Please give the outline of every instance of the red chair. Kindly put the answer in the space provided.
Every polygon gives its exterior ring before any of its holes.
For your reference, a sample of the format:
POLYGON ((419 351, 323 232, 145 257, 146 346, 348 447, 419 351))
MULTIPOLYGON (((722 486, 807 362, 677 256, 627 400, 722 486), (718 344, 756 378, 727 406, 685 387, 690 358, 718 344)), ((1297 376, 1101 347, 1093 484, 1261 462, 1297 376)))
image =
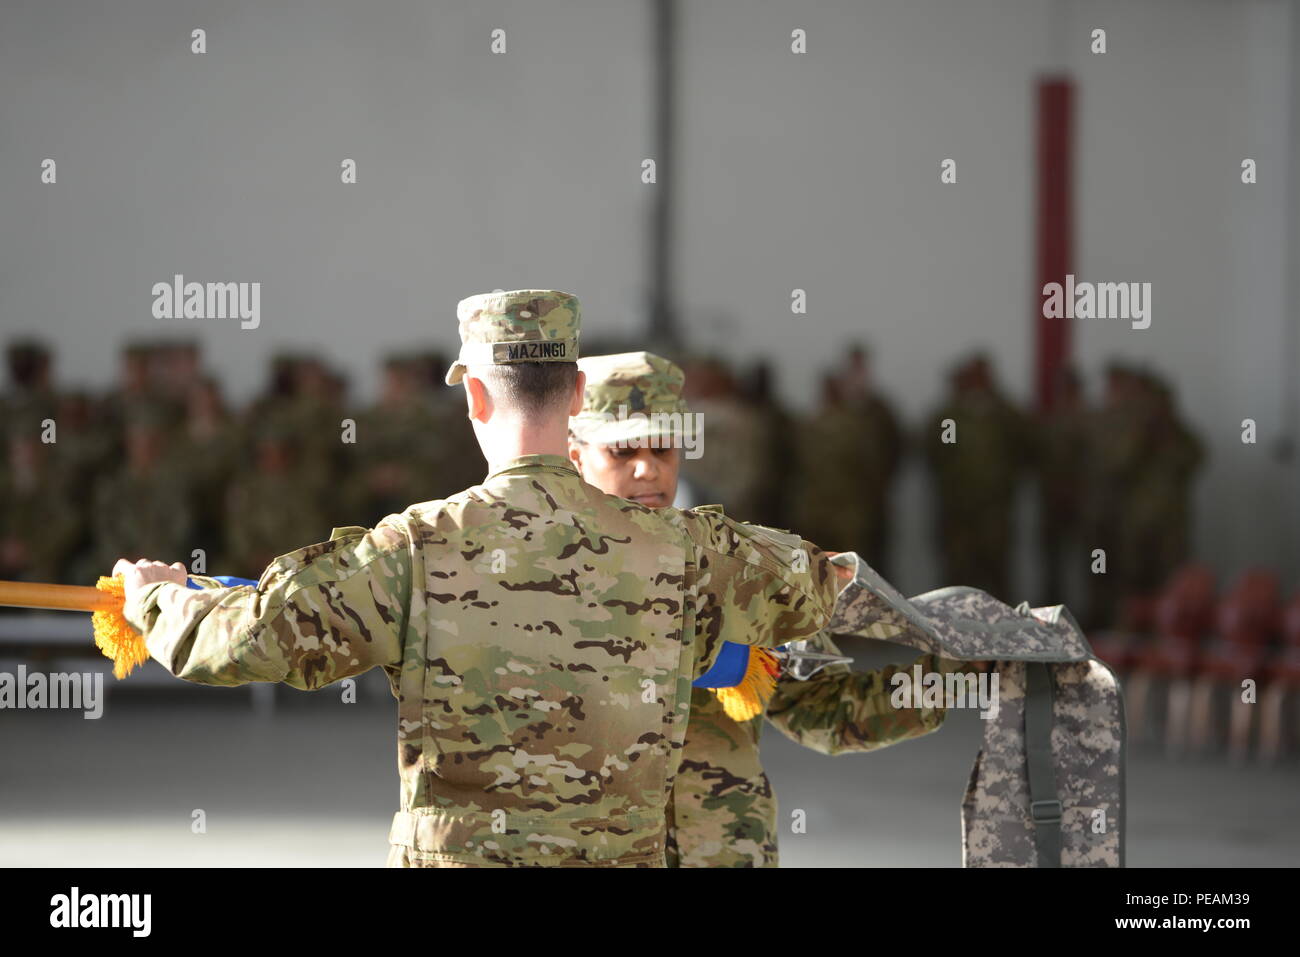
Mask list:
POLYGON ((1122 675, 1131 670, 1135 664, 1140 643, 1135 636, 1127 632, 1112 630, 1090 634, 1089 641, 1095 654, 1114 669, 1118 673, 1122 675))
POLYGON ((1215 583, 1212 571, 1205 565, 1186 565, 1175 572, 1160 593, 1152 597, 1131 597, 1125 600, 1121 612, 1119 628, 1089 636, 1092 646, 1097 655, 1118 671, 1127 672, 1148 660, 1150 636, 1202 635, 1208 632, 1213 615, 1215 583))
POLYGON ((1192 744, 1196 750, 1206 750, 1214 736, 1214 700, 1218 691, 1225 689, 1229 691, 1230 713, 1228 736, 1229 752, 1235 761, 1244 759, 1249 749, 1249 741, 1254 712, 1254 701, 1245 697, 1245 682, 1253 681, 1256 692, 1264 683, 1266 666, 1281 623, 1280 586, 1275 574, 1266 570, 1254 569, 1246 572, 1220 604, 1216 618, 1217 639, 1209 643, 1199 663, 1192 694, 1190 725, 1192 744))
POLYGON ((1179 751, 1187 723, 1190 684, 1199 662, 1202 641, 1213 619, 1214 595, 1213 573, 1204 565, 1188 565, 1178 570, 1151 605, 1150 616, 1155 632, 1153 637, 1131 649, 1128 656, 1132 671, 1126 694, 1135 734, 1145 734, 1148 703, 1156 684, 1163 685, 1167 690, 1166 744, 1172 751, 1179 751))
POLYGON ((1289 748, 1288 703, 1293 707, 1297 691, 1300 691, 1300 590, 1282 612, 1281 625, 1282 646, 1271 656, 1265 667, 1264 686, 1260 699, 1260 725, 1259 754, 1264 760, 1272 762, 1282 757, 1289 748))

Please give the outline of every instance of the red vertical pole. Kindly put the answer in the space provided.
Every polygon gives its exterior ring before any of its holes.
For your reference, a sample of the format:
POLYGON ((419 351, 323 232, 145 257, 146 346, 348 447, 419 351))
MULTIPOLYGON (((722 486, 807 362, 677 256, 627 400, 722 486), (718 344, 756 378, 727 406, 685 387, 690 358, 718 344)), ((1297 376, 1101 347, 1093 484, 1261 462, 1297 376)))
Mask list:
POLYGON ((1071 339, 1069 318, 1044 318, 1042 288, 1049 282, 1065 283, 1065 277, 1071 271, 1072 249, 1072 171, 1073 83, 1069 79, 1056 77, 1039 80, 1037 88, 1037 225, 1036 230, 1037 284, 1034 290, 1034 308, 1036 334, 1035 377, 1037 405, 1041 411, 1050 411, 1054 404, 1059 378, 1069 361, 1071 339))

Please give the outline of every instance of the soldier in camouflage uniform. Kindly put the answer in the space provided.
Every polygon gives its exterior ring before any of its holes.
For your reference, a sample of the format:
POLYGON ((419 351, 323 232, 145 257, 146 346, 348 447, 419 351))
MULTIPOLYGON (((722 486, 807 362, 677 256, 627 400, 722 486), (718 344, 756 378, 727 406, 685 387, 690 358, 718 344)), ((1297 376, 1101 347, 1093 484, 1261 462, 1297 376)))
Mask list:
POLYGON ((185 397, 186 416, 170 452, 169 465, 181 474, 191 496, 191 504, 195 517, 195 546, 202 549, 206 557, 204 571, 219 568, 239 569, 239 565, 232 562, 226 549, 228 532, 225 521, 227 494, 238 465, 244 457, 246 437, 242 425, 227 412, 218 383, 208 376, 200 376, 191 382, 185 397))
POLYGON ((43 343, 33 340, 18 340, 10 343, 5 351, 10 386, 0 397, 0 427, 7 427, 20 419, 29 424, 33 421, 39 423, 55 414, 57 398, 51 383, 52 358, 49 350, 43 343))
POLYGON ((235 476, 225 495, 225 560, 234 571, 262 569, 282 552, 285 542, 319 539, 329 526, 317 481, 302 458, 302 445, 294 427, 296 420, 276 415, 254 425, 252 468, 235 476))
POLYGON ((798 462, 798 486, 801 493, 792 511, 794 524, 813 539, 834 550, 857 551, 882 565, 888 537, 886 509, 889 488, 901 451, 901 433, 889 407, 878 396, 850 393, 841 377, 825 376, 822 382, 822 403, 816 412, 801 423, 794 441, 798 462))
POLYGON ((839 377, 843 399, 859 420, 856 432, 865 460, 860 470, 860 483, 856 492, 866 503, 866 519, 861 546, 857 550, 862 550, 879 572, 887 574, 891 541, 890 490, 899 470, 905 447, 904 433, 896 412, 873 382, 869 353, 861 344, 849 348, 847 365, 839 377))
POLYGON ((447 367, 446 358, 437 352, 418 355, 414 363, 420 374, 422 399, 432 416, 434 441, 431 446, 432 459, 427 479, 430 496, 444 497, 480 481, 484 475, 483 461, 473 429, 467 416, 463 397, 445 388, 436 388, 443 384, 447 367))
POLYGON ((690 397, 693 406, 710 424, 709 440, 712 444, 708 454, 685 461, 683 470, 692 483, 717 497, 708 500, 718 502, 730 513, 751 522, 764 510, 766 477, 768 462, 764 453, 768 438, 764 431, 766 422, 760 411, 742 396, 737 382, 730 369, 719 360, 710 359, 694 364, 690 397))
MULTIPOLYGON (((366 521, 373 522, 388 514, 399 511, 407 504, 448 494, 454 489, 434 488, 438 445, 441 441, 436 416, 422 395, 417 362, 404 356, 391 356, 385 360, 380 401, 358 417, 357 443, 349 452, 356 460, 353 497, 359 504, 366 521)), ((475 451, 473 458, 477 462, 479 455, 475 451)))
POLYGON ((961 366, 953 375, 953 391, 948 401, 935 414, 922 437, 934 478, 938 512, 937 532, 947 580, 987 591, 1000 598, 1010 593, 1010 562, 1014 537, 1013 519, 1016 487, 1021 476, 1032 463, 1035 447, 1029 420, 997 389, 988 360, 979 354, 961 366), (945 421, 955 424, 955 442, 945 442, 945 421))
POLYGON ((117 471, 100 476, 93 487, 91 517, 98 567, 105 567, 117 557, 126 554, 156 554, 175 559, 190 556, 195 542, 195 520, 191 493, 184 474, 164 455, 169 417, 157 407, 139 404, 130 411, 125 430, 126 459, 117 471))
POLYGON ((867 503, 856 492, 865 463, 864 448, 856 433, 857 420, 842 398, 839 383, 830 375, 822 377, 820 402, 813 412, 802 419, 792 435, 790 445, 795 460, 796 484, 800 492, 793 501, 790 511, 792 524, 829 549, 867 551, 865 539, 867 503))
POLYGON ((603 493, 583 481, 566 457, 568 416, 581 408, 583 379, 576 366, 580 313, 576 298, 554 291, 525 290, 470 297, 458 306, 463 351, 448 373, 447 384, 464 383, 468 409, 490 470, 483 483, 446 499, 416 504, 370 528, 338 528, 328 541, 282 555, 267 568, 256 585, 187 589, 182 566, 122 559, 115 568, 126 579, 125 617, 142 631, 152 656, 180 678, 217 686, 272 680, 309 690, 382 666, 399 703, 398 761, 402 801, 390 833, 390 864, 401 866, 542 865, 663 866, 667 804, 681 755, 693 678, 709 668, 723 641, 776 644, 811 637, 832 613, 840 577, 824 552, 792 535, 735 522, 715 512, 651 508, 603 493))
POLYGON ((861 346, 850 347, 844 368, 823 378, 820 408, 802 422, 793 439, 798 461, 798 486, 801 492, 792 513, 794 526, 825 547, 842 551, 855 551, 868 558, 874 567, 884 572, 890 542, 889 493, 903 453, 903 434, 893 407, 872 386, 867 351, 861 346))
POLYGON ((1079 548, 1088 493, 1090 423, 1093 415, 1085 403, 1081 381, 1075 369, 1064 369, 1057 385, 1056 403, 1053 409, 1040 417, 1036 436, 1040 502, 1039 537, 1044 575, 1043 593, 1051 596, 1064 598, 1075 577, 1070 571, 1085 561, 1079 548))
POLYGON ((115 435, 119 443, 124 439, 128 423, 141 416, 159 420, 161 426, 165 427, 165 418, 157 415, 161 399, 153 379, 155 345, 139 340, 127 343, 120 352, 119 382, 103 399, 99 412, 108 429, 115 435))
POLYGON ((272 357, 268 387, 252 404, 246 414, 246 427, 251 435, 255 423, 273 420, 284 425, 295 437, 298 447, 297 456, 305 476, 314 484, 313 495, 332 509, 330 514, 344 513, 359 521, 360 510, 350 507, 351 490, 338 476, 353 474, 359 466, 343 439, 343 420, 346 414, 339 391, 340 382, 330 372, 321 358, 310 354, 283 352, 272 357))
MULTIPOLYGON (((760 761, 759 746, 763 715, 742 723, 732 719, 712 691, 698 687, 691 690, 691 714, 681 766, 674 786, 669 827, 668 865, 690 867, 777 866, 777 803, 760 761)), ((605 491, 656 508, 673 502, 682 450, 673 437, 674 418, 691 415, 682 394, 684 374, 673 362, 648 352, 590 357, 579 362, 588 380, 582 413, 571 421, 570 456, 585 479, 605 491)), ((833 664, 805 681, 781 677, 766 718, 792 740, 827 755, 870 751, 938 729, 946 714, 943 708, 894 708, 890 701, 893 667, 855 674, 845 664, 833 664)), ((828 633, 822 631, 810 644, 810 650, 839 654, 828 633)), ((920 659, 926 672, 952 664, 929 655, 920 659)))
POLYGON ((1142 398, 1139 410, 1142 454, 1122 498, 1118 560, 1127 594, 1145 597, 1159 590, 1190 554, 1192 480, 1205 459, 1204 446, 1179 418, 1172 388, 1149 372, 1138 378, 1142 398))
MULTIPOLYGON (((778 399, 774 372, 769 361, 760 361, 751 368, 742 391, 744 399, 750 404, 760 421, 761 444, 758 451, 762 467, 762 478, 755 496, 755 513, 753 517, 739 516, 765 525, 788 527, 795 524, 789 518, 789 493, 792 487, 788 473, 788 460, 790 452, 790 438, 794 431, 794 420, 778 399)), ((798 524, 804 534, 809 530, 798 524)), ((821 541, 810 535, 811 540, 821 541)))
POLYGON ((6 435, 4 468, 0 472, 0 578, 47 582, 60 580, 83 531, 84 517, 81 510, 72 505, 82 497, 72 484, 70 471, 56 458, 54 445, 42 442, 42 420, 36 410, 10 420, 6 435))
POLYGON ((298 445, 298 455, 305 476, 316 483, 315 494, 328 506, 339 502, 337 476, 341 474, 345 457, 345 446, 341 440, 343 420, 346 414, 330 372, 322 358, 314 355, 296 357, 292 365, 293 395, 289 401, 274 410, 275 418, 290 425, 298 445))
POLYGON ((201 359, 198 342, 188 339, 175 340, 163 340, 155 343, 150 360, 150 378, 153 385, 155 406, 164 418, 169 437, 178 436, 182 432, 188 409, 188 392, 191 386, 201 375, 201 359))
POLYGON ((1118 623, 1121 600, 1131 589, 1127 587, 1128 576, 1123 566, 1124 521, 1128 496, 1143 460, 1146 437, 1140 380, 1134 370, 1119 362, 1113 362, 1106 368, 1106 382, 1102 404, 1087 419, 1087 469, 1085 474, 1084 537, 1090 572, 1087 578, 1088 608, 1085 623, 1089 628, 1113 628, 1118 623), (1106 557, 1106 572, 1091 574, 1093 550, 1101 549, 1106 557))

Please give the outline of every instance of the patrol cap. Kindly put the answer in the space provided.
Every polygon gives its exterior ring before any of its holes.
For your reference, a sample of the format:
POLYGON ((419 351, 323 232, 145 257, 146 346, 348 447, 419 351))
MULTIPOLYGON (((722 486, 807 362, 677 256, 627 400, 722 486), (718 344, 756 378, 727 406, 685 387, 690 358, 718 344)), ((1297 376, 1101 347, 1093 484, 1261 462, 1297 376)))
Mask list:
POLYGON ((573 362, 577 360, 580 328, 580 305, 577 298, 567 293, 553 290, 516 290, 475 295, 460 301, 457 310, 461 348, 459 355, 447 371, 445 381, 449 386, 460 382, 468 366, 546 361, 573 362))
POLYGON ((682 393, 685 380, 684 371, 670 360, 649 352, 624 353, 589 357, 579 360, 579 368, 587 375, 582 411, 570 420, 571 431, 580 441, 603 445, 642 439, 671 436, 681 425, 681 418, 690 412, 682 393), (675 412, 677 416, 676 427, 671 417, 675 412))

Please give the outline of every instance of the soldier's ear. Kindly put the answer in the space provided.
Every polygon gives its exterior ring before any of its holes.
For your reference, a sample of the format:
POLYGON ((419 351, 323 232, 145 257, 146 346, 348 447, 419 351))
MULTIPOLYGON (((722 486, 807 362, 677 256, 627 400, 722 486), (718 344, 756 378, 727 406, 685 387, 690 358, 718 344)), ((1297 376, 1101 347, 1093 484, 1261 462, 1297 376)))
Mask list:
POLYGON ((585 391, 586 376, 584 371, 578 370, 574 392, 572 396, 568 412, 569 416, 574 416, 580 413, 582 408, 585 391))
POLYGON ((492 408, 491 398, 483 381, 477 377, 466 374, 462 379, 465 388, 467 403, 467 416, 472 420, 486 423, 491 416, 492 408))

